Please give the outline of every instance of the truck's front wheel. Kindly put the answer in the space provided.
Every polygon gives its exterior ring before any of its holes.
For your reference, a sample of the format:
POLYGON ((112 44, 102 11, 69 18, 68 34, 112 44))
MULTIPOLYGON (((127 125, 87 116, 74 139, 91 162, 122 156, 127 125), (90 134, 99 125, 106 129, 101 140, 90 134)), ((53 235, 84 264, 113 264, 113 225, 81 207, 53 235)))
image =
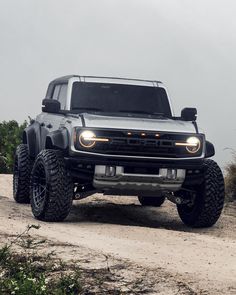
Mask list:
POLYGON ((221 170, 217 164, 217 163, 212 160, 208 159, 204 161, 204 171, 203 180, 202 184, 192 189, 196 192, 195 198, 192 204, 177 205, 178 212, 181 219, 186 225, 193 227, 209 227, 215 224, 219 217, 223 208, 224 202, 224 179, 221 170))
POLYGON ((31 192, 30 192, 32 212, 37 219, 45 221, 61 221, 65 219, 68 215, 70 211, 72 205, 73 195, 73 184, 70 177, 67 172, 64 161, 63 157, 59 151, 49 150, 43 150, 37 157, 31 173, 31 192))
POLYGON ((138 198, 140 203, 141 203, 142 206, 150 206, 159 207, 164 203, 165 199, 165 197, 151 197, 143 196, 139 196, 138 198))

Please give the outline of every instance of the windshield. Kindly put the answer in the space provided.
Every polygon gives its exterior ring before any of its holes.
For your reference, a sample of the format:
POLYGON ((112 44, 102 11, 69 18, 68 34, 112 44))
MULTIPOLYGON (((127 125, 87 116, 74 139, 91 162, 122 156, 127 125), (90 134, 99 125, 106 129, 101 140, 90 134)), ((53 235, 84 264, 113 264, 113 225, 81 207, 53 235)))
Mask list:
POLYGON ((166 92, 164 88, 159 87, 155 87, 131 85, 118 84, 102 83, 80 82, 74 82, 72 90, 71 109, 80 112, 91 111, 109 113, 129 113, 157 115, 168 117, 172 116, 166 92))

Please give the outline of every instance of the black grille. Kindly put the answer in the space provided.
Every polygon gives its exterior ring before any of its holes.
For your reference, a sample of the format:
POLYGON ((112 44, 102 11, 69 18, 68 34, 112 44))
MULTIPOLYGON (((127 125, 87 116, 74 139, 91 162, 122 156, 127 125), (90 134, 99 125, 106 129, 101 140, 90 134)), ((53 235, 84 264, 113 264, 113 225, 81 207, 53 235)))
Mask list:
MULTIPOLYGON (((79 130, 77 134, 77 140, 75 145, 77 149, 94 152, 106 154, 121 155, 143 156, 154 157, 179 158, 184 157, 196 157, 202 155, 202 147, 198 152, 194 154, 187 152, 186 148, 182 146, 175 146, 175 141, 181 142, 185 142, 189 136, 193 136, 192 134, 172 133, 153 132, 139 131, 131 131, 131 132, 127 130, 123 131, 105 130, 93 130, 97 137, 103 138, 104 137, 109 139, 109 142, 97 142, 95 146, 89 149, 84 148, 80 146, 79 142, 78 137, 82 130, 79 130)), ((198 135, 201 141, 202 143, 202 136, 198 135)))

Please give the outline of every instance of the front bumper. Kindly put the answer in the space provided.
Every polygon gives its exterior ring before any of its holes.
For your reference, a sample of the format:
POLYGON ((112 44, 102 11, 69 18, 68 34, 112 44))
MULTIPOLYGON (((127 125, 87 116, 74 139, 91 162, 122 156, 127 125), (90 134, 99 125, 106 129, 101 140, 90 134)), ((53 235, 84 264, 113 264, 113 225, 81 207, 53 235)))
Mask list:
POLYGON ((152 192, 159 192, 161 193, 178 191, 181 187, 185 179, 185 173, 186 173, 184 169, 169 169, 165 168, 157 169, 157 174, 150 174, 134 173, 126 172, 124 166, 112 166, 96 165, 94 175, 93 181, 93 185, 96 189, 105 191, 132 191, 138 193, 145 191, 152 192))
POLYGON ((99 165, 122 166, 127 167, 148 167, 165 168, 188 169, 201 169, 203 165, 204 158, 198 159, 177 159, 179 160, 173 159, 154 159, 148 158, 150 159, 128 158, 122 158, 114 157, 110 158, 97 155, 96 156, 92 155, 87 155, 75 153, 65 158, 68 166, 73 169, 77 169, 77 167, 81 165, 85 167, 88 165, 94 166, 99 165))

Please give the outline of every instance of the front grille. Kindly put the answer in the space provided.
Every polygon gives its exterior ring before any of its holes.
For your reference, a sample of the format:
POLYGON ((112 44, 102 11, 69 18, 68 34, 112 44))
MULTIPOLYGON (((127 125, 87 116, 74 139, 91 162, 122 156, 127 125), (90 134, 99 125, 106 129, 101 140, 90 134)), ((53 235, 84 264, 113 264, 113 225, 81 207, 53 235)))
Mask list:
MULTIPOLYGON (((122 131, 118 130, 93 130, 97 137, 104 138, 104 137, 110 140, 107 142, 97 142, 93 148, 87 149, 80 146, 78 138, 80 133, 83 130, 79 129, 77 133, 77 137, 75 147, 80 150, 88 151, 105 154, 134 156, 161 157, 169 158, 194 157, 200 156, 202 153, 202 147, 198 152, 194 154, 188 153, 185 147, 181 146, 175 146, 175 141, 185 142, 190 135, 192 134, 172 133, 155 132, 143 131, 134 131, 130 132, 127 130, 122 131)), ((198 135, 202 143, 203 139, 202 136, 198 135)))

